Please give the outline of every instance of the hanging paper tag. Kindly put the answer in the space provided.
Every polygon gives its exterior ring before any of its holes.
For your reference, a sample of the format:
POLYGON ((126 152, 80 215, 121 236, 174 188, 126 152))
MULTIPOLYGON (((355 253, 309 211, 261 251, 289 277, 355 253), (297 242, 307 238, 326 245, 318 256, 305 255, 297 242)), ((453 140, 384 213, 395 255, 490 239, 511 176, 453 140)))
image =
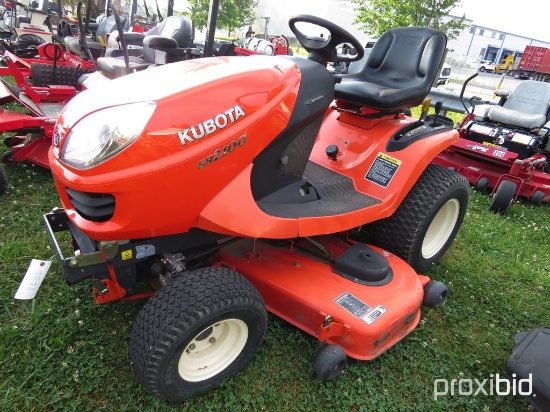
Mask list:
POLYGON ((32 260, 22 281, 14 297, 15 299, 26 300, 34 298, 43 280, 49 269, 52 262, 33 259, 32 260))

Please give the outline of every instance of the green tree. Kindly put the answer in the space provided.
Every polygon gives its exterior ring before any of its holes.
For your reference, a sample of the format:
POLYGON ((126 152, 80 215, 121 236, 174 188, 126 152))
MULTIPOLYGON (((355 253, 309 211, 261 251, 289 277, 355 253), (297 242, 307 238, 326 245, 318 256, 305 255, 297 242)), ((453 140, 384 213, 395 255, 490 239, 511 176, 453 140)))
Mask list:
MULTIPOLYGON (((256 17, 255 12, 258 2, 257 0, 220 0, 216 28, 228 30, 230 36, 236 28, 247 26, 252 24, 256 17)), ((207 25, 210 0, 189 0, 189 10, 185 14, 191 19, 198 30, 204 29, 207 25)))
POLYGON ((447 34, 449 39, 456 38, 467 25, 464 21, 465 15, 461 17, 446 17, 460 0, 351 0, 358 5, 358 14, 355 21, 367 34, 378 37, 392 27, 413 26, 418 26, 429 27, 440 30, 447 34))

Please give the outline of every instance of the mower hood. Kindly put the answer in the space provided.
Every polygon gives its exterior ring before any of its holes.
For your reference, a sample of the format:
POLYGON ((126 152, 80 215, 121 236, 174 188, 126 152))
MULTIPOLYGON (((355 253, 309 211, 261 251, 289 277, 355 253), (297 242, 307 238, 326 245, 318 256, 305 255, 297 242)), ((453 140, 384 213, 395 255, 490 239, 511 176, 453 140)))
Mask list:
MULTIPOLYGON (((233 57, 204 58, 169 64, 138 72, 110 81, 103 85, 84 91, 74 98, 65 108, 61 114, 59 121, 65 130, 71 129, 76 123, 87 115, 102 109, 115 106, 147 101, 159 101, 167 99, 174 95, 178 95, 178 102, 182 100, 182 93, 189 95, 190 103, 196 93, 203 93, 205 84, 211 92, 217 88, 219 93, 235 93, 239 88, 239 84, 234 81, 243 75, 254 76, 260 72, 265 76, 265 71, 271 69, 281 72, 290 68, 293 64, 289 59, 263 56, 251 56, 246 58, 231 56, 233 57)), ((214 100, 217 96, 213 92, 210 97, 214 100)))

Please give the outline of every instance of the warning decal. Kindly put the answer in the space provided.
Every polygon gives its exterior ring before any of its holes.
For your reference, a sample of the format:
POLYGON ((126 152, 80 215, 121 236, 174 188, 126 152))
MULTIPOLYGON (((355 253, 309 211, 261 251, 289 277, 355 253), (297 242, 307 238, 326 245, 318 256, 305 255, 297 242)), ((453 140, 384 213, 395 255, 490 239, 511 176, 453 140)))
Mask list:
POLYGON ((126 260, 131 259, 133 255, 132 250, 133 249, 128 249, 130 250, 122 251, 121 254, 121 260, 126 260))
POLYGON ((391 181, 402 162, 402 161, 387 155, 383 153, 378 153, 373 163, 364 178, 382 187, 387 188, 387 187, 391 181))
POLYGON ((386 308, 380 305, 378 305, 378 306, 361 318, 366 322, 366 323, 370 325, 380 317, 386 312, 386 308))
POLYGON ((334 300, 335 302, 346 310, 351 313, 358 318, 362 318, 368 312, 373 308, 366 304, 348 292, 346 292, 334 300))

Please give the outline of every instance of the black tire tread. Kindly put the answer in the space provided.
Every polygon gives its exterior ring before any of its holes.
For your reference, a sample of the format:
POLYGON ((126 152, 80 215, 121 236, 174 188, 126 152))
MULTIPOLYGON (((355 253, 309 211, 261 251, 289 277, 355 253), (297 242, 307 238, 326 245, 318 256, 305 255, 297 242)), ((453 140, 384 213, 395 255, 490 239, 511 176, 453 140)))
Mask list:
POLYGON ((263 314, 264 331, 267 323, 267 314, 262 297, 251 283, 241 275, 227 268, 205 267, 194 271, 186 272, 176 279, 169 286, 162 289, 148 301, 135 320, 130 339, 130 354, 138 378, 151 393, 163 399, 172 400, 166 397, 157 384, 155 378, 157 369, 163 357, 169 350, 170 346, 182 332, 198 322, 203 318, 229 305, 240 305, 253 306, 263 314))
POLYGON ((1 162, 5 164, 6 165, 13 165, 17 163, 18 162, 14 159, 13 158, 14 152, 10 151, 5 151, 7 152, 2 153, 0 157, 1 162))
POLYGON ((491 212, 497 213, 504 214, 510 205, 514 197, 517 187, 517 183, 507 180, 502 180, 496 190, 494 194, 489 208, 491 212))
POLYGON ((438 308, 442 306, 445 302, 446 296, 448 292, 446 285, 441 282, 431 280, 426 286, 424 290, 424 295, 423 302, 427 307, 434 308, 438 308))
POLYGON ((18 37, 14 45, 14 49, 17 50, 26 49, 34 46, 38 46, 45 43, 45 40, 40 37, 36 35, 30 34, 23 34, 18 37))
POLYGON ((429 213, 430 207, 436 203, 441 195, 449 188, 455 186, 463 186, 469 193, 470 185, 466 178, 454 171, 438 165, 430 164, 422 174, 393 215, 375 222, 369 225, 370 242, 400 257, 412 266, 415 270, 420 271, 416 264, 413 249, 416 242, 421 242, 420 224, 429 213))
POLYGON ((347 356, 340 346, 332 344, 328 344, 322 348, 318 353, 314 363, 314 371, 317 377, 325 381, 329 381, 337 377, 343 370, 347 362, 347 356))

